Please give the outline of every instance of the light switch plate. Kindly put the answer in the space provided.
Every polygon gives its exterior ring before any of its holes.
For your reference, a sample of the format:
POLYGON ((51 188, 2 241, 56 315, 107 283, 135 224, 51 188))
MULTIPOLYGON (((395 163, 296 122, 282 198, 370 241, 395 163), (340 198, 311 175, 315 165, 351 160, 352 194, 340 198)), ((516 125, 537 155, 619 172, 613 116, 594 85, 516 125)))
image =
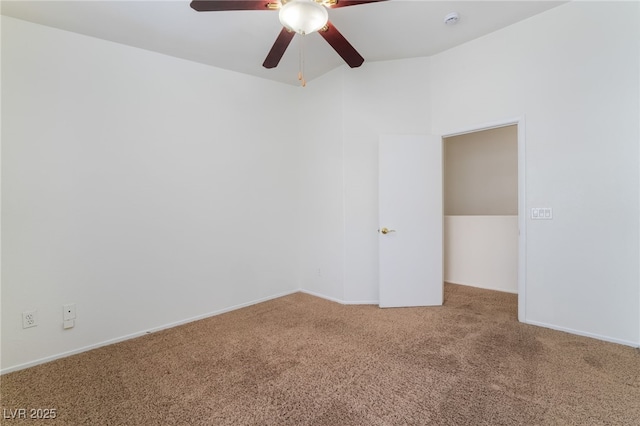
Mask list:
POLYGON ((551 208, 531 208, 531 219, 536 220, 549 220, 553 219, 553 209, 551 208))

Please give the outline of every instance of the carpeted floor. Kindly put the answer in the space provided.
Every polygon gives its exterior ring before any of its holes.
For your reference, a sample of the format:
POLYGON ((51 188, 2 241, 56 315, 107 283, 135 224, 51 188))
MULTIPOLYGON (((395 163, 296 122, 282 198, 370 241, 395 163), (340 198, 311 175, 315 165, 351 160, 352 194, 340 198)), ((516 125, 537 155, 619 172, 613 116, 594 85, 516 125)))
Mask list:
POLYGON ((446 284, 444 307, 383 309, 373 306, 345 306, 300 293, 2 376, 1 388, 2 424, 93 425, 493 425, 640 425, 640 350, 517 323, 516 295, 446 284), (55 420, 8 419, 19 409, 56 408, 55 420))

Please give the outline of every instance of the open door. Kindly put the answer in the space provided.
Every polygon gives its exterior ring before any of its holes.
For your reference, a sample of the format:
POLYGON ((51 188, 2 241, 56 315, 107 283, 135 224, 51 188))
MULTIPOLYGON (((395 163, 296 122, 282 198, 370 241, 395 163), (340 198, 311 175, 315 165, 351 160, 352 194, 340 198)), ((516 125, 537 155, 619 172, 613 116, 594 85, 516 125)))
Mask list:
POLYGON ((435 306, 443 304, 443 205, 442 182, 442 141, 440 137, 428 135, 382 135, 379 144, 379 307, 435 306))

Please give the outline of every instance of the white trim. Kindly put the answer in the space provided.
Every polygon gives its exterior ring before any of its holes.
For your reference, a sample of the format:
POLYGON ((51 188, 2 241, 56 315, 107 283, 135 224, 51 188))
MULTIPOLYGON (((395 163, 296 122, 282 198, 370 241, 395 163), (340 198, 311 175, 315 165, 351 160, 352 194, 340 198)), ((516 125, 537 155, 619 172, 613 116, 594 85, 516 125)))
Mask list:
POLYGON ((470 126, 464 127, 454 130, 442 132, 442 138, 448 138, 476 132, 509 126, 518 124, 522 121, 524 121, 524 115, 522 116, 514 117, 507 119, 483 123, 478 124, 470 126))
POLYGON ((527 215, 526 208, 526 134, 525 115, 492 122, 490 122, 476 125, 448 132, 443 132, 441 136, 443 140, 450 137, 513 125, 517 125, 518 163, 518 225, 519 229, 518 250, 518 320, 526 323, 526 222, 527 215))
POLYGON ((340 131, 341 155, 342 164, 341 165, 341 185, 342 196, 341 200, 342 204, 342 215, 341 219, 342 225, 341 234, 342 256, 341 295, 342 299, 345 299, 346 295, 348 259, 347 256, 347 205, 346 207, 347 201, 346 168, 345 137, 344 100, 344 84, 345 74, 344 71, 341 75, 341 88, 342 98, 340 101, 340 115, 341 119, 340 121, 341 127, 340 131))
POLYGON ((379 300, 364 300, 362 301, 342 301, 341 303, 344 305, 374 305, 379 306, 379 300))
POLYGON ((300 289, 299 292, 323 299, 343 305, 378 305, 379 301, 378 300, 358 301, 348 301, 342 300, 311 291, 303 289, 300 289))
POLYGON ((517 120, 518 142, 518 226, 519 230, 518 253, 518 319, 521 323, 526 321, 526 265, 526 220, 528 216, 526 208, 526 124, 525 117, 523 116, 517 120))
POLYGON ((105 341, 69 351, 46 357, 0 370, 0 375, 2 375, 27 368, 91 350, 139 337, 156 332, 167 329, 215 316, 232 311, 282 297, 299 292, 299 288, 292 291, 285 292, 225 308, 219 310, 178 321, 150 329, 111 339, 105 341))
MULTIPOLYGON (((0 375, 6 374, 63 358, 109 345, 121 342, 149 334, 211 317, 264 302, 300 292, 306 294, 343 305, 378 305, 378 300, 362 301, 344 301, 304 289, 294 290, 236 305, 209 313, 157 327, 147 330, 108 340, 95 344, 28 362, 0 370, 0 375)), ((533 321, 522 321, 527 324, 546 328, 554 330, 604 341, 634 347, 640 347, 640 341, 636 342, 613 338, 592 333, 584 332, 568 328, 551 325, 543 322, 533 321)))
POLYGON ((465 286, 467 287, 471 287, 486 290, 495 291, 504 293, 515 294, 517 295, 519 293, 516 291, 510 291, 505 289, 499 288, 495 288, 489 287, 479 286, 475 284, 470 284, 461 282, 457 282, 449 280, 444 282, 446 282, 446 283, 465 286))
MULTIPOLYGON (((638 343, 638 347, 640 347, 640 281, 638 281, 638 312, 637 310, 638 318, 638 337, 637 335, 638 343)), ((638 53, 640 56, 640 43, 638 46, 638 53)), ((640 120, 638 120, 639 132, 640 130, 640 120)), ((640 84, 639 86, 639 100, 640 98, 640 84)), ((640 234, 638 234, 636 238, 640 238, 640 234)), ((638 160, 640 161, 640 157, 638 160)), ((640 264, 639 262, 639 266, 640 268, 640 264)))
POLYGON ((533 321, 527 321, 524 323, 531 325, 537 326, 576 335, 595 339, 607 342, 619 344, 636 348, 636 347, 640 347, 640 342, 635 342, 622 339, 618 339, 593 333, 585 332, 569 328, 552 325, 543 322, 533 321))

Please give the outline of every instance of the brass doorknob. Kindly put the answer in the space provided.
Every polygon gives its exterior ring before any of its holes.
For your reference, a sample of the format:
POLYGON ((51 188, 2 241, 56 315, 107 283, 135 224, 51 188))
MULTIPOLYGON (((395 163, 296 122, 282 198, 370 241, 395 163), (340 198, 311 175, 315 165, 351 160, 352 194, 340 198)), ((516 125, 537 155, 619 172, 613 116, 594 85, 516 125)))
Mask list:
POLYGON ((391 230, 385 227, 384 227, 379 230, 382 234, 387 234, 391 232, 396 232, 395 230, 391 230))

